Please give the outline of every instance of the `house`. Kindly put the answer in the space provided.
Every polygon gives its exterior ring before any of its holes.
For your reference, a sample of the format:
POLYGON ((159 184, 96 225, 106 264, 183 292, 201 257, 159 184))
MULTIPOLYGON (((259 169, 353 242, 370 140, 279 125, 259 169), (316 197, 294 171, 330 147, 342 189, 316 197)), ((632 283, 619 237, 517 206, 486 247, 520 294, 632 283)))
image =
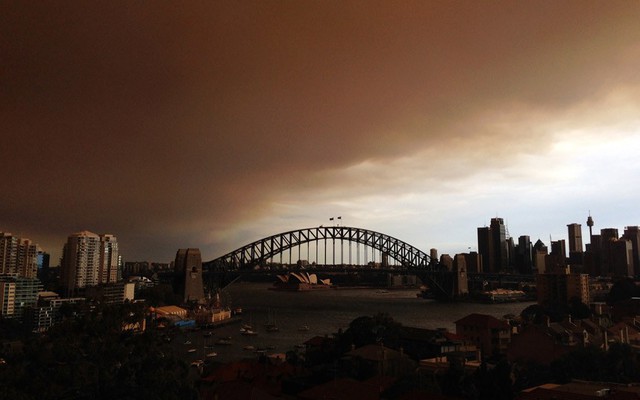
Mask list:
POLYGON ((511 339, 511 326, 506 322, 489 315, 473 313, 455 322, 456 326, 456 333, 467 341, 476 345, 484 355, 504 354, 511 339))

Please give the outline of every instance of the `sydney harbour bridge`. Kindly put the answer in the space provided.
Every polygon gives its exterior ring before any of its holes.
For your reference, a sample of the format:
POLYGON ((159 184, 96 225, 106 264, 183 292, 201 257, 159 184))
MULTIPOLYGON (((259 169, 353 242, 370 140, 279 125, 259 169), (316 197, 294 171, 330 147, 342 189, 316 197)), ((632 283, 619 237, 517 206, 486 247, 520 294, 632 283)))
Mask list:
POLYGON ((373 268, 379 271, 414 274, 440 298, 453 298, 458 272, 450 270, 421 250, 401 240, 385 234, 366 229, 342 226, 321 226, 317 227, 294 230, 277 234, 255 241, 204 264, 203 269, 211 273, 232 271, 237 272, 261 270, 269 270, 268 265, 279 264, 279 272, 284 272, 288 268, 298 268, 303 265, 309 272, 333 271, 342 268, 355 268, 361 271, 373 268), (316 260, 312 264, 308 261, 312 259, 316 260))

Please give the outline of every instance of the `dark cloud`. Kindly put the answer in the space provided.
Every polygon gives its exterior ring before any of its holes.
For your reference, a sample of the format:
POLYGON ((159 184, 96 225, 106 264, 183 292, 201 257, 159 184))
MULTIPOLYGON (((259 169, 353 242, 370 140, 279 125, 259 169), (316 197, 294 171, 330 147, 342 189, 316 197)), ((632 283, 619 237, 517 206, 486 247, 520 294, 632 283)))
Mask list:
MULTIPOLYGON (((117 234, 127 255, 133 258, 171 258, 179 245, 208 245, 216 251, 215 232, 228 232, 234 224, 264 215, 279 196, 324 188, 331 193, 341 169, 370 160, 383 163, 433 147, 440 149, 468 141, 467 154, 479 161, 486 152, 500 151, 506 158, 529 150, 517 132, 499 133, 474 124, 487 122, 483 116, 505 109, 544 111, 568 108, 590 97, 637 80, 640 11, 637 2, 436 3, 371 1, 309 2, 260 1, 256 2, 161 2, 150 4, 128 2, 5 3, 0 11, 0 36, 3 137, 1 183, 0 229, 20 231, 47 246, 60 246, 69 232, 86 229, 117 234)), ((445 159, 451 155, 439 150, 435 158, 445 159)))

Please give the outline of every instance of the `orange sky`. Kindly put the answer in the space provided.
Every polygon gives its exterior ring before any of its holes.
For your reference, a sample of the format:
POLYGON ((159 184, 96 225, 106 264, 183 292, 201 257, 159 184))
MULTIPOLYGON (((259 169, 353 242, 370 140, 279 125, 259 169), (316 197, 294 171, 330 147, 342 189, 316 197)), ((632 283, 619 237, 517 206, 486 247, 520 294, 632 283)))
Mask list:
POLYGON ((512 236, 531 235, 533 239, 566 236, 566 223, 584 223, 590 209, 599 228, 639 224, 640 79, 640 3, 636 1, 435 2, 383 1, 104 2, 97 4, 72 1, 61 3, 4 2, 0 7, 0 67, 2 138, 0 149, 0 229, 31 238, 51 253, 59 254, 68 234, 85 229, 118 236, 125 259, 169 261, 179 247, 200 247, 206 260, 270 234, 327 223, 330 216, 342 215, 345 224, 382 231, 426 250, 432 247, 455 254, 475 245, 475 230, 497 215, 507 219, 512 236))

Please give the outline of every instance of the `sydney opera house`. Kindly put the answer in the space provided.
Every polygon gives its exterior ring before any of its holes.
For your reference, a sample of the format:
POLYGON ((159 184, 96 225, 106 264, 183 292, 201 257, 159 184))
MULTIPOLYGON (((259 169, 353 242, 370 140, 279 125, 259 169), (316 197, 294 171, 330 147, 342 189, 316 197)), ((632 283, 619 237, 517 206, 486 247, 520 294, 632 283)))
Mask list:
POLYGON ((306 272, 292 272, 285 275, 278 275, 278 281, 274 282, 273 290, 294 291, 303 291, 332 288, 330 279, 319 279, 316 274, 310 274, 306 272))

